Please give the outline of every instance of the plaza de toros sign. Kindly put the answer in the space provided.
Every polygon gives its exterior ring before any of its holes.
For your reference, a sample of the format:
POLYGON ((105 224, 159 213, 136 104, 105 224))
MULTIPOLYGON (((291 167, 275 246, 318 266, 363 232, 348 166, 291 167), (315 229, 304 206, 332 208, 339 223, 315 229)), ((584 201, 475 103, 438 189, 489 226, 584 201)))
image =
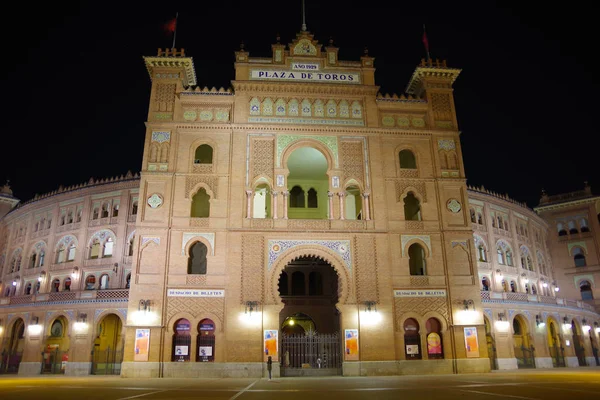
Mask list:
POLYGON ((331 83, 360 84, 360 75, 356 73, 326 72, 314 71, 314 64, 304 65, 306 67, 306 71, 299 68, 300 65, 296 63, 294 66, 296 70, 292 71, 265 69, 251 69, 250 80, 257 80, 292 81, 331 83))

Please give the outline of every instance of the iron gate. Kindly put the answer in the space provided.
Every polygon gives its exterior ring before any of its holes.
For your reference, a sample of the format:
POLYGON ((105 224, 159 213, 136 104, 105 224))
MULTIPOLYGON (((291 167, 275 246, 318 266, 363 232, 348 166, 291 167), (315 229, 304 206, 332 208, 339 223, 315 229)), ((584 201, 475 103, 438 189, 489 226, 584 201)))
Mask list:
POLYGON ((310 332, 306 334, 291 334, 282 336, 281 353, 281 376, 320 376, 341 375, 342 371, 342 356, 340 336, 337 334, 319 334, 310 332))
POLYGON ((22 359, 23 352, 14 350, 10 351, 4 349, 1 354, 0 361, 0 374, 7 374, 14 373, 14 374, 18 373, 20 363, 22 359))
POLYGON ((105 350, 100 351, 95 349, 92 355, 92 367, 91 374, 98 375, 120 375, 121 371, 121 364, 123 360, 123 349, 117 350, 109 347, 105 350))
POLYGON ((68 360, 68 352, 56 349, 52 351, 42 353, 43 359, 41 373, 44 374, 64 374, 68 360))
POLYGON ((528 348, 524 346, 515 347, 515 357, 517 360, 517 364, 518 368, 535 368, 535 361, 534 352, 535 350, 533 346, 531 346, 528 348))
POLYGON ((565 367, 564 350, 563 346, 559 348, 559 347, 555 345, 549 348, 554 368, 555 367, 565 367))

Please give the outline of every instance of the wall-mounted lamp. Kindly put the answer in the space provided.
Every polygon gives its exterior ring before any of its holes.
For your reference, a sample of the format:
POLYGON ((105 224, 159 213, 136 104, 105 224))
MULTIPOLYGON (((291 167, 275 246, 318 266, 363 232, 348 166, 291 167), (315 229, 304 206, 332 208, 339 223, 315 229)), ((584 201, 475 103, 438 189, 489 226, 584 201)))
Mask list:
POLYGON ((42 282, 42 281, 44 278, 46 274, 46 272, 45 271, 41 271, 41 272, 37 279, 39 281, 37 282, 42 282))
POLYGON ((146 311, 144 312, 150 311, 151 300, 150 299, 146 299, 146 300, 143 299, 139 301, 138 307, 138 311, 146 311))
POLYGON ((32 316, 30 321, 30 325, 39 325, 39 317, 35 316, 32 316))
POLYGON ((505 314, 506 313, 498 313, 498 321, 503 322, 504 322, 505 314))
POLYGON ((377 312, 377 310, 376 306, 377 302, 375 301, 366 301, 364 302, 365 306, 365 311, 368 313, 373 312, 377 312))
POLYGON ((464 310, 467 311, 471 308, 474 312, 475 309, 473 300, 469 299, 464 299, 463 302, 464 310))
POLYGON ((571 323, 569 321, 567 316, 566 315, 563 319, 563 327, 566 329, 571 329, 572 327, 571 323))
POLYGON ((501 277, 502 275, 502 271, 499 269, 497 269, 496 272, 497 275, 501 277))
POLYGON ((600 334, 600 327, 598 323, 599 322, 594 322, 594 324, 595 332, 600 334))
POLYGON ((591 326, 588 324, 586 319, 584 317, 582 320, 582 327, 583 331, 587 333, 588 332, 591 330, 591 326))
POLYGON ((258 301, 246 301, 245 304, 245 314, 247 314, 250 316, 251 316, 253 311, 258 311, 258 301))
POLYGON ((76 278, 79 272, 79 267, 77 266, 75 266, 72 271, 71 276, 74 278, 76 278))
POLYGON ((13 286, 16 286, 17 285, 17 281, 15 280, 13 280, 12 283, 13 286))
POLYGON ((542 285, 545 289, 546 288, 548 287, 548 283, 547 282, 543 282, 542 285))
POLYGON ((540 315, 538 315, 540 314, 536 315, 536 326, 541 328, 545 326, 545 323, 540 315))
POLYGON ((80 323, 86 323, 87 321, 87 313, 79 313, 77 317, 77 322, 80 323))
POLYGON ((118 263, 114 263, 113 270, 114 273, 117 273, 118 271, 119 265, 118 263))

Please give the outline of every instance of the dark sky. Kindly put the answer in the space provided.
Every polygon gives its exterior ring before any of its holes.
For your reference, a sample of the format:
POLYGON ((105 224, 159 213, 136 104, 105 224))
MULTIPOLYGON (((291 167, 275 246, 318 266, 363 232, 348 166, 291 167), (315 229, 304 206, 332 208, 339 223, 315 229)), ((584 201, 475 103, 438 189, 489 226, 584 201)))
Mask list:
MULTIPOLYGON (((416 65, 424 55, 421 26, 426 23, 432 57, 447 59, 449 66, 463 69, 455 85, 455 96, 468 183, 506 194, 531 206, 537 205, 542 187, 549 193, 582 189, 585 179, 600 193, 597 140, 598 128, 597 112, 600 81, 595 62, 598 35, 592 11, 574 3, 551 6, 552 2, 500 2, 474 2, 465 6, 452 2, 411 2, 367 1, 362 7, 348 1, 307 1, 307 27, 324 45, 332 35, 343 60, 358 60, 366 45, 375 59, 376 79, 382 93, 402 93, 416 65)), ((107 177, 140 170, 150 86, 142 55, 155 55, 158 47, 170 47, 171 40, 160 27, 179 10, 177 44, 193 57, 200 86, 229 87, 234 75, 234 53, 243 39, 251 56, 270 56, 270 47, 279 31, 283 43, 289 43, 301 27, 301 1, 202 2, 69 2, 21 2, 3 13, 1 78, 3 119, 0 161, 0 179, 9 178, 16 197, 25 200, 58 187, 85 182, 91 177, 107 177)))

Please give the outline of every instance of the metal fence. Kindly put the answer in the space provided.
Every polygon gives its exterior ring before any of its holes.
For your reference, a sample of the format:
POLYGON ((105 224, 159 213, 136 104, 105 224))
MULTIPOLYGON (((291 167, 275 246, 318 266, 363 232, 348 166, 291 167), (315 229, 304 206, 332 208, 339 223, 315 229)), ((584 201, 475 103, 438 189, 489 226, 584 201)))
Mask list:
POLYGON ((552 359, 553 365, 555 367, 564 367, 566 366, 564 356, 564 349, 563 347, 551 346, 553 347, 549 347, 550 355, 552 359))
POLYGON ((109 347, 105 350, 94 350, 92 357, 92 367, 91 374, 98 375, 120 375, 121 371, 121 366, 123 359, 123 349, 112 349, 109 347))
POLYGON ((68 360, 68 351, 61 351, 57 349, 57 350, 42 353, 43 357, 42 367, 41 372, 43 374, 64 374, 68 360))
POLYGON ((282 336, 281 355, 281 376, 316 375, 337 375, 341 374, 342 356, 340 336, 337 334, 291 334, 282 336))
POLYGON ((515 357, 517 360, 517 364, 518 368, 535 368, 535 359, 534 352, 535 350, 533 346, 528 347, 522 346, 518 347, 518 346, 514 348, 515 353, 515 357))
POLYGON ((0 357, 0 374, 14 374, 18 373, 20 363, 22 359, 23 351, 14 351, 3 350, 0 357))

